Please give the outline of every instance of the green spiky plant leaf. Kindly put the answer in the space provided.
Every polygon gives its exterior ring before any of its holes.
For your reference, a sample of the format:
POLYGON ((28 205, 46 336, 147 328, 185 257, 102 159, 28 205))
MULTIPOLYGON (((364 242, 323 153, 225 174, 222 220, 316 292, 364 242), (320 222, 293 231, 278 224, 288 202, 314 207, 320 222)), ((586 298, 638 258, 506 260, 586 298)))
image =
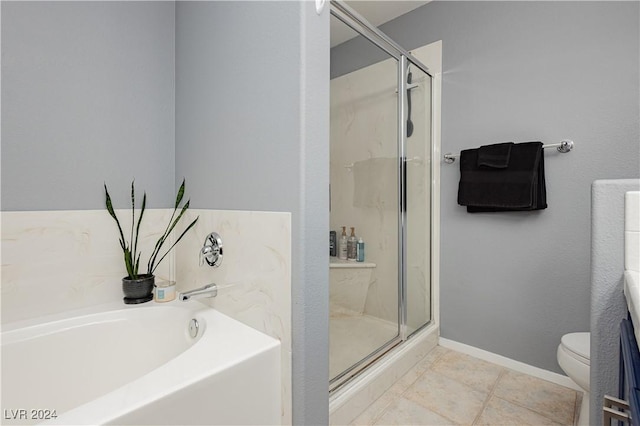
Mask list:
MULTIPOLYGON (((125 267, 127 271, 129 279, 138 279, 138 274, 141 254, 138 250, 138 243, 140 228, 146 205, 146 192, 144 193, 139 217, 136 224, 135 211, 135 188, 134 181, 132 181, 131 188, 131 202, 132 216, 131 233, 129 241, 126 240, 120 223, 114 210, 111 198, 105 182, 104 187, 106 200, 105 202, 107 211, 116 223, 120 234, 119 242, 123 252, 125 267)), ((185 203, 177 217, 175 216, 179 206, 184 196, 185 190, 185 181, 184 178, 177 194, 173 212, 166 228, 162 235, 156 243, 154 249, 149 257, 147 273, 152 274, 162 261, 184 236, 198 221, 199 217, 190 223, 159 260, 156 262, 158 256, 164 244, 171 235, 172 232, 189 207, 189 200, 185 203)))
POLYGON ((162 236, 158 240, 150 257, 148 264, 148 273, 152 274, 160 263, 173 248, 182 238, 186 232, 194 226, 198 219, 197 217, 183 232, 174 243, 156 263, 157 258, 160 253, 163 246, 186 211, 189 208, 190 200, 185 203, 177 217, 175 216, 185 193, 185 181, 184 179, 177 193, 173 211, 166 229, 162 236))

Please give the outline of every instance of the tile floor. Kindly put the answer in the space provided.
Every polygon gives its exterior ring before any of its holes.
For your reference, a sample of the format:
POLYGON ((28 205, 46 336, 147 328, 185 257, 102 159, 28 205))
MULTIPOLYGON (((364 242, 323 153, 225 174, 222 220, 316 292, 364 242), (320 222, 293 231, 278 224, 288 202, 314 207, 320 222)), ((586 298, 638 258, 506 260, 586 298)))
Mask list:
POLYGON ((354 421, 352 425, 564 425, 572 425, 576 423, 582 397, 582 393, 457 352, 438 346, 414 367, 354 421))

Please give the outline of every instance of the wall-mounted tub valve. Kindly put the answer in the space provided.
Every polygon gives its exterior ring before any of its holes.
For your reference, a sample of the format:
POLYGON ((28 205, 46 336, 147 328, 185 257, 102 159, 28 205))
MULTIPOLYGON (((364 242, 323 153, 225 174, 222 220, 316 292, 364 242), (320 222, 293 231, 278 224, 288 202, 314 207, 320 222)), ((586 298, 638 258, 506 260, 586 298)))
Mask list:
POLYGON ((216 267, 220 266, 223 258, 223 247, 222 240, 219 234, 215 232, 211 232, 206 238, 203 247, 200 252, 200 265, 203 265, 205 261, 209 266, 216 267))

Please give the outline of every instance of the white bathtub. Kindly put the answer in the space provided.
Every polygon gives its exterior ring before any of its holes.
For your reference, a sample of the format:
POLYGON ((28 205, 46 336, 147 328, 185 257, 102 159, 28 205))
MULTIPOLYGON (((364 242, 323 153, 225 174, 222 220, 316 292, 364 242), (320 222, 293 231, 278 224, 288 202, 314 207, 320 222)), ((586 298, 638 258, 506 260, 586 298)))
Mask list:
POLYGON ((149 303, 137 306, 126 306, 121 303, 105 305, 72 313, 5 325, 2 332, 2 424, 208 424, 279 424, 281 416, 280 365, 280 342, 218 312, 196 301, 181 302, 177 301, 164 304, 149 303), (193 339, 189 332, 189 323, 195 318, 199 325, 198 335, 193 339))

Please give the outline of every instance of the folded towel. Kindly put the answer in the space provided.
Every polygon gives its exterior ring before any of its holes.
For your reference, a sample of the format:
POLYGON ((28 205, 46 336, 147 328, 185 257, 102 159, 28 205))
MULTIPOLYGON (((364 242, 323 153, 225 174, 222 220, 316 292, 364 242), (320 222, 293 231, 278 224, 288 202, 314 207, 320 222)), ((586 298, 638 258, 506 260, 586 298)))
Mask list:
POLYGON ((495 144, 481 146, 478 150, 478 161, 477 163, 478 167, 485 166, 495 168, 507 168, 509 163, 511 148, 515 143, 511 142, 495 144))
POLYGON ((511 145, 508 166, 504 168, 478 167, 478 149, 462 150, 460 158, 460 181, 458 191, 458 204, 467 206, 467 212, 520 211, 538 210, 547 208, 546 199, 546 188, 544 174, 544 163, 542 142, 529 142, 511 145))

